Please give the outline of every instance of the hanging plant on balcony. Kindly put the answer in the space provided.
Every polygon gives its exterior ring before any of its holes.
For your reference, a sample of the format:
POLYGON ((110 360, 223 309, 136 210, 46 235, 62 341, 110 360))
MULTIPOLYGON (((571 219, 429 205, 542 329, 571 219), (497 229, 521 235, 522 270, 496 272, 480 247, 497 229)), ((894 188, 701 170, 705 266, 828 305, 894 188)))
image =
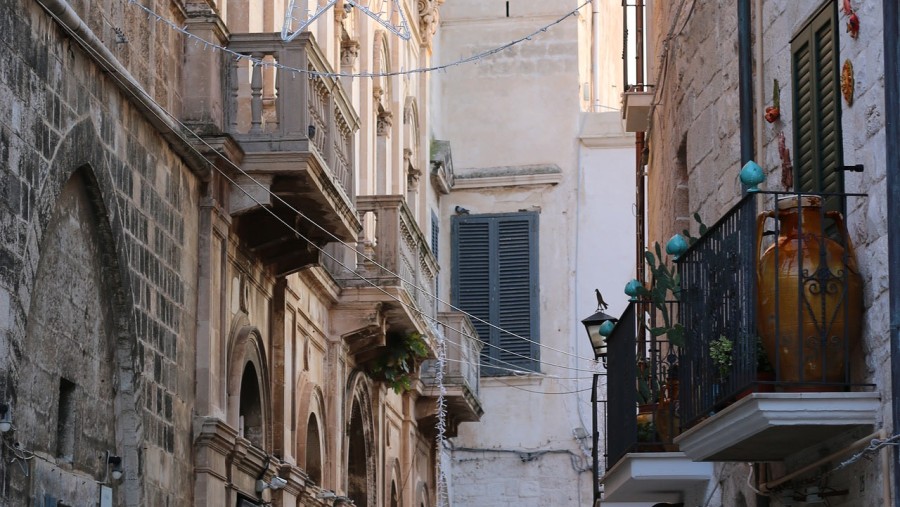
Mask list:
POLYGON ((417 332, 412 332, 407 334, 397 333, 389 333, 386 340, 386 345, 379 356, 368 363, 367 370, 368 375, 376 380, 386 382, 396 393, 401 394, 410 390, 417 365, 420 361, 428 356, 428 348, 421 334, 417 332))

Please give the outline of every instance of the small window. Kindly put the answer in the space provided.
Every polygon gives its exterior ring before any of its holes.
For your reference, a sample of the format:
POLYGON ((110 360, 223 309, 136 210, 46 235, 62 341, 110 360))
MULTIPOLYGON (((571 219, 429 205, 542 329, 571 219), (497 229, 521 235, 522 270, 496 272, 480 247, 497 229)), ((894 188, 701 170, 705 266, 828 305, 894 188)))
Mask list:
POLYGON ((453 217, 453 304, 478 318, 472 321, 485 345, 482 351, 482 375, 507 375, 511 369, 537 371, 539 366, 539 299, 538 254, 538 214, 534 212, 479 215, 461 215, 453 217))
POLYGON ((57 450, 56 455, 62 461, 70 463, 74 461, 76 407, 75 392, 76 384, 66 379, 60 378, 59 390, 57 424, 57 450))

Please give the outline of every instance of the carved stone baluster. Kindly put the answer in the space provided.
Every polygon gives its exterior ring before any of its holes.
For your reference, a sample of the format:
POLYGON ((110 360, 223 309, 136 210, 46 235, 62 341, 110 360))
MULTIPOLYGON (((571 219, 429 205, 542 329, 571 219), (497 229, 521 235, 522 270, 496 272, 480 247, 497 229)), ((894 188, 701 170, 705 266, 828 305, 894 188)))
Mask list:
MULTIPOLYGON (((271 131, 283 136, 283 132, 279 129, 281 121, 282 109, 281 91, 283 79, 292 79, 292 74, 285 70, 281 69, 274 69, 276 76, 274 90, 274 117, 271 121, 272 125, 271 131)), ((277 63, 281 64, 281 54, 276 52, 275 57, 277 63)))
POLYGON ((229 60, 228 73, 229 71, 228 82, 229 91, 228 89, 229 100, 227 107, 227 113, 229 118, 230 132, 234 133, 238 133, 239 99, 239 87, 238 70, 242 62, 237 59, 229 60))
MULTIPOLYGON (((262 123, 262 64, 254 64, 252 69, 251 86, 251 125, 250 134, 258 134, 262 133, 261 123, 262 123)), ((254 60, 259 61, 264 57, 261 53, 253 53, 254 60)))

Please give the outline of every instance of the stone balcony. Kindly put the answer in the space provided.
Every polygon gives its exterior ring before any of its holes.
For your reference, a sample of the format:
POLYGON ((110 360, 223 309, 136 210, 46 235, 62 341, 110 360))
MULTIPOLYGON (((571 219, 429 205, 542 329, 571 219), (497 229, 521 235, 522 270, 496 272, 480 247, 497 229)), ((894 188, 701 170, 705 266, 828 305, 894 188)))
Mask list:
POLYGON ((385 332, 418 332, 424 336, 432 351, 435 351, 435 339, 429 331, 436 317, 435 293, 438 265, 427 241, 402 197, 398 195, 383 196, 358 196, 357 205, 364 227, 357 244, 361 253, 356 260, 356 272, 348 271, 349 263, 342 265, 327 260, 324 264, 341 287, 341 299, 338 306, 352 312, 354 308, 377 307, 381 321, 364 334, 356 333, 349 344, 351 352, 360 353, 367 349, 384 345, 385 332))
POLYGON ((282 276, 319 261, 318 247, 334 240, 331 234, 344 241, 356 240, 361 226, 354 205, 353 135, 359 126, 359 119, 338 78, 314 73, 331 73, 332 69, 310 33, 304 33, 291 42, 283 42, 277 33, 230 34, 227 48, 248 58, 227 58, 224 64, 224 135, 223 151, 233 151, 232 160, 239 160, 240 170, 228 170, 231 181, 229 210, 248 249, 273 266, 276 276, 282 276), (274 64, 307 71, 298 72, 277 68, 274 64), (295 228, 301 235, 290 232, 288 225, 295 228))
MULTIPOLYGON (((483 344, 470 320, 465 314, 458 312, 440 312, 438 318, 445 341, 445 354, 446 360, 443 373, 444 398, 447 414, 445 435, 452 437, 457 434, 458 425, 463 422, 477 422, 484 413, 479 397, 480 381, 480 354, 483 344)), ((417 404, 417 417, 421 428, 434 428, 438 413, 438 398, 440 394, 440 387, 438 383, 438 360, 429 360, 423 364, 420 376, 422 384, 422 392, 417 404)))

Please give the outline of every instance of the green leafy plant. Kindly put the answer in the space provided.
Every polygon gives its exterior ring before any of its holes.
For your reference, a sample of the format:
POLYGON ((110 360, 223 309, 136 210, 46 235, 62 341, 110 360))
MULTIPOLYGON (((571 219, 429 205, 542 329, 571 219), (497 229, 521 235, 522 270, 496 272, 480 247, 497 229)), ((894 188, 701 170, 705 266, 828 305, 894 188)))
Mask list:
POLYGON ((730 339, 722 334, 720 337, 710 342, 709 349, 710 358, 718 369, 719 377, 724 380, 730 374, 733 360, 733 356, 734 344, 730 339))
MULTIPOLYGON (((708 228, 703 222, 699 214, 695 212, 693 215, 694 220, 698 223, 698 231, 700 236, 705 235, 708 230, 708 228)), ((689 245, 693 245, 699 238, 691 235, 689 229, 684 229, 683 234, 687 239, 689 245)))
MULTIPOLYGON (((675 268, 667 265, 659 243, 655 241, 653 251, 647 250, 644 255, 651 277, 651 285, 649 290, 644 287, 638 287, 639 295, 647 299, 662 318, 663 325, 654 327, 649 330, 656 337, 665 335, 670 343, 679 347, 684 345, 685 327, 680 323, 673 323, 673 319, 670 313, 668 302, 672 300, 679 301, 681 289, 681 279, 675 268)), ((707 232, 708 228, 702 221, 698 213, 694 213, 693 218, 698 224, 698 229, 701 236, 707 232)), ((700 238, 691 236, 686 228, 683 232, 687 238, 689 246, 693 244, 700 238)))
POLYGON ((653 442, 657 440, 657 433, 654 421, 652 419, 647 421, 639 421, 637 424, 637 438, 638 442, 653 442))
POLYGON ((639 405, 653 404, 657 402, 659 391, 659 383, 657 378, 651 373, 651 366, 646 359, 641 358, 637 360, 636 364, 637 390, 637 401, 639 405))
POLYGON ((412 380, 417 363, 428 356, 428 347, 420 333, 413 332, 408 334, 396 333, 389 333, 382 354, 370 362, 367 367, 368 374, 374 379, 384 381, 398 394, 411 390, 412 380))
POLYGON ((638 288, 639 295, 647 299, 655 310, 660 313, 664 325, 648 329, 652 335, 657 337, 665 335, 671 344, 681 347, 684 343, 684 327, 679 323, 673 323, 669 309, 668 300, 678 300, 680 292, 680 275, 665 263, 658 241, 654 246, 655 254, 649 250, 645 252, 645 259, 651 274, 651 286, 649 290, 643 286, 638 288))

